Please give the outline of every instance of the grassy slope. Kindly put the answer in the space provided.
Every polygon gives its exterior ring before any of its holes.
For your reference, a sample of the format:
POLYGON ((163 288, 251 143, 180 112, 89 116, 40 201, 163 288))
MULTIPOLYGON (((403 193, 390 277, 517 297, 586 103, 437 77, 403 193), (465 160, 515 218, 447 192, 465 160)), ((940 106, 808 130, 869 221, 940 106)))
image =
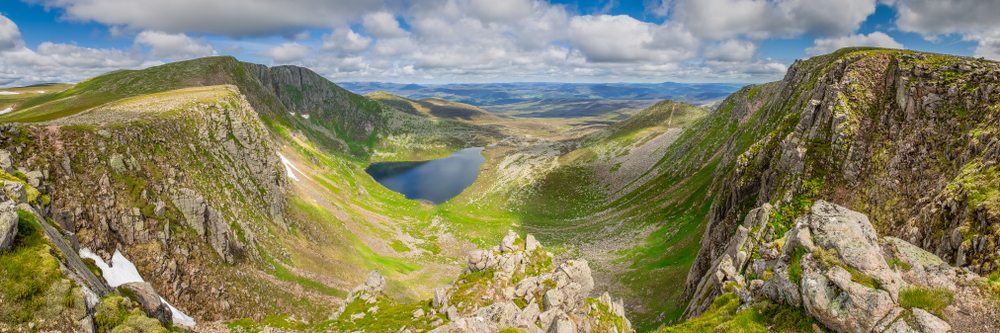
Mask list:
POLYGON ((374 100, 375 100, 404 112, 415 115, 457 120, 476 120, 492 118, 497 118, 488 112, 478 107, 462 103, 454 102, 436 98, 431 98, 420 100, 414 100, 407 98, 390 94, 385 92, 375 92, 365 95, 374 100))
POLYGON ((0 94, 0 111, 9 108, 16 109, 18 105, 28 100, 44 95, 58 93, 71 87, 73 85, 67 84, 57 84, 45 84, 28 86, 22 87, 0 88, 0 92, 12 92, 18 94, 0 94))

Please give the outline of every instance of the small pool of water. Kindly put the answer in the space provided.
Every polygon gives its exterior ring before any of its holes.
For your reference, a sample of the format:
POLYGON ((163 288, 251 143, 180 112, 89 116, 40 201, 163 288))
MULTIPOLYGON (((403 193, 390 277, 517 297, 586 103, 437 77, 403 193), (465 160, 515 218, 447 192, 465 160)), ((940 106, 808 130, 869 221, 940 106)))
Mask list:
POLYGON ((405 195, 409 199, 430 201, 435 204, 440 204, 456 196, 473 183, 478 176, 481 164, 486 160, 482 153, 483 147, 465 148, 444 158, 434 160, 414 162, 385 162, 372 164, 364 170, 385 187, 405 195))

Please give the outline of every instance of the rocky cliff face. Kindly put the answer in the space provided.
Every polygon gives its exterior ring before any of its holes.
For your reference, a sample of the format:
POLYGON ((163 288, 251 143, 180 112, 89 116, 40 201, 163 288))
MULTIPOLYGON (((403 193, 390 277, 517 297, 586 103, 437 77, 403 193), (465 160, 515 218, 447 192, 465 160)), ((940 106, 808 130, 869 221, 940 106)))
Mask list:
POLYGON ((833 54, 795 62, 783 81, 745 89, 727 99, 719 109, 731 112, 741 123, 726 149, 712 189, 716 194, 698 258, 688 274, 688 295, 694 297, 687 314, 697 314, 707 306, 697 293, 714 263, 725 254, 734 237, 739 238, 738 226, 751 220, 750 209, 769 203, 775 206, 767 213, 773 232, 779 237, 792 228, 795 218, 807 212, 814 199, 823 198, 867 214, 878 233, 898 237, 933 252, 947 262, 985 274, 999 269, 995 226, 1000 218, 996 163, 1000 155, 1000 142, 996 135, 1000 96, 1000 64, 990 61, 896 50, 846 49, 833 54))
POLYGON ((249 265, 259 259, 254 245, 267 228, 283 226, 284 178, 270 134, 246 99, 231 86, 212 87, 211 97, 181 93, 167 97, 157 96, 126 102, 43 124, 3 125, 0 145, 14 155, 21 168, 39 170, 44 185, 39 189, 50 201, 42 204, 42 213, 53 220, 76 247, 67 252, 73 256, 79 248, 89 248, 109 262, 116 249, 132 260, 159 292, 179 306, 202 318, 210 318, 251 308, 234 309, 230 302, 252 302, 252 295, 232 291, 232 281, 219 277, 234 276, 230 265, 249 265), (155 111, 156 117, 140 116, 155 111), (176 109, 163 109, 166 105, 176 105, 176 109))

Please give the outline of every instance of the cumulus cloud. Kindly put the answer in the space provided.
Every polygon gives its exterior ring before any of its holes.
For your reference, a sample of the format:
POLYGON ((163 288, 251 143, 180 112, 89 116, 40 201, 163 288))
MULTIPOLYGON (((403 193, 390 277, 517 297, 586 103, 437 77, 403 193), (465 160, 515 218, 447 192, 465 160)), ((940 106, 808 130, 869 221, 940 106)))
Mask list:
POLYGON ((469 0, 469 5, 470 13, 487 21, 503 21, 505 22, 519 19, 530 15, 534 6, 533 0, 506 0, 502 1, 490 0, 469 0))
POLYGON ((198 57, 212 55, 216 53, 212 46, 195 40, 185 34, 172 34, 156 31, 144 31, 135 36, 135 44, 148 47, 150 56, 155 58, 174 59, 178 59, 198 57))
POLYGON ((715 39, 722 39, 740 36, 760 39, 774 37, 793 37, 805 34, 820 36, 842 35, 854 32, 867 17, 874 12, 877 0, 845 0, 839 1, 817 0, 676 0, 672 15, 698 36, 715 39))
POLYGON ((381 11, 365 15, 362 22, 366 31, 378 37, 383 38, 402 37, 408 33, 400 27, 399 23, 394 15, 388 12, 382 11, 381 11))
POLYGON ((23 85, 44 82, 74 82, 113 70, 144 67, 157 64, 157 62, 145 60, 145 56, 131 51, 109 48, 91 48, 69 43, 42 42, 34 49, 27 47, 20 35, 20 31, 16 23, 0 14, 0 85, 23 85))
POLYGON ((640 21, 625 15, 612 16, 608 15, 586 15, 572 18, 569 24, 569 41, 585 55, 588 60, 596 62, 629 62, 641 60, 675 61, 684 60, 695 55, 691 47, 696 45, 697 41, 689 36, 684 30, 678 29, 674 26, 659 26, 655 24, 640 21))
POLYGON ((236 36, 262 35, 293 32, 309 27, 320 27, 344 24, 363 14, 393 4, 375 0, 299 0, 295 1, 277 0, 133 0, 126 1, 114 0, 26 0, 30 2, 42 4, 49 8, 59 8, 64 10, 66 19, 84 21, 93 21, 112 26, 124 26, 134 30, 153 30, 171 33, 197 32, 236 36))
POLYGON ((1000 59, 1000 26, 996 21, 1000 5, 995 1, 965 0, 940 1, 932 0, 895 0, 892 4, 896 7, 898 14, 896 21, 897 28, 903 31, 918 33, 930 40, 934 40, 943 35, 958 34, 963 40, 976 42, 975 55, 996 59, 1000 59))
POLYGON ((368 48, 372 41, 370 38, 360 35, 349 28, 335 29, 333 32, 323 37, 323 48, 329 50, 336 50, 350 53, 354 53, 362 51, 368 48))
POLYGON ((287 42, 275 47, 260 52, 261 55, 271 58, 274 63, 288 63, 300 60, 304 58, 309 54, 311 50, 309 47, 293 42, 287 42))
POLYGON ((0 14, 0 51, 9 50, 19 47, 23 44, 21 37, 20 31, 16 24, 8 18, 0 14))
POLYGON ((732 39, 724 41, 710 47, 705 51, 704 56, 706 60, 715 61, 724 61, 728 62, 743 61, 748 61, 752 59, 757 48, 755 44, 749 41, 732 39))
POLYGON ((867 35, 861 34, 857 34, 848 36, 833 38, 816 39, 813 46, 806 49, 806 53, 810 55, 816 55, 829 53, 841 48, 859 46, 866 46, 890 48, 900 49, 904 46, 891 37, 881 32, 874 32, 867 35))

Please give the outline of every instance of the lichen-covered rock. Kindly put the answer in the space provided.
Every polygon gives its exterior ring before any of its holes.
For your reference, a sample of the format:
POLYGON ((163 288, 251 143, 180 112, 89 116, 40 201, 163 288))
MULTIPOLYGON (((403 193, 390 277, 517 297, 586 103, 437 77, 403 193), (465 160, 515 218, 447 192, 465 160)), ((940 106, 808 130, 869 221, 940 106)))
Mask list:
POLYGON ((0 251, 5 251, 10 249, 18 232, 18 221, 19 219, 16 211, 16 207, 13 202, 8 200, 6 201, 0 200, 0 251))
POLYGON ((9 174, 14 172, 15 169, 14 165, 14 161, 10 152, 4 149, 0 149, 0 171, 2 171, 9 174))
MULTIPOLYGON (((982 278, 949 266, 932 254, 897 238, 879 238, 866 215, 818 199, 781 239, 770 242, 767 237, 750 241, 753 255, 760 257, 753 267, 734 268, 728 256, 723 256, 718 265, 716 281, 726 281, 726 292, 735 292, 746 307, 763 299, 788 306, 802 307, 808 315, 829 329, 838 332, 949 332, 953 326, 945 319, 962 321, 966 325, 996 328, 998 323, 985 323, 977 318, 988 317, 997 311, 995 301, 976 299, 990 298, 989 291, 981 290, 982 278), (913 297, 932 298, 932 302, 944 303, 932 312, 921 308, 928 301, 912 301, 913 297), (954 293, 961 294, 969 298, 947 307, 954 293), (779 255, 766 254, 773 244, 783 242, 779 255), (747 286, 736 282, 755 276, 747 286), (904 301, 904 290, 913 296, 904 301), (942 319, 942 311, 951 314, 942 319)), ((741 235, 731 241, 745 243, 741 235)))
POLYGON ((0 186, 2 186, 2 189, 7 198, 16 202, 27 202, 27 193, 24 184, 16 181, 4 180, 0 180, 0 186))

